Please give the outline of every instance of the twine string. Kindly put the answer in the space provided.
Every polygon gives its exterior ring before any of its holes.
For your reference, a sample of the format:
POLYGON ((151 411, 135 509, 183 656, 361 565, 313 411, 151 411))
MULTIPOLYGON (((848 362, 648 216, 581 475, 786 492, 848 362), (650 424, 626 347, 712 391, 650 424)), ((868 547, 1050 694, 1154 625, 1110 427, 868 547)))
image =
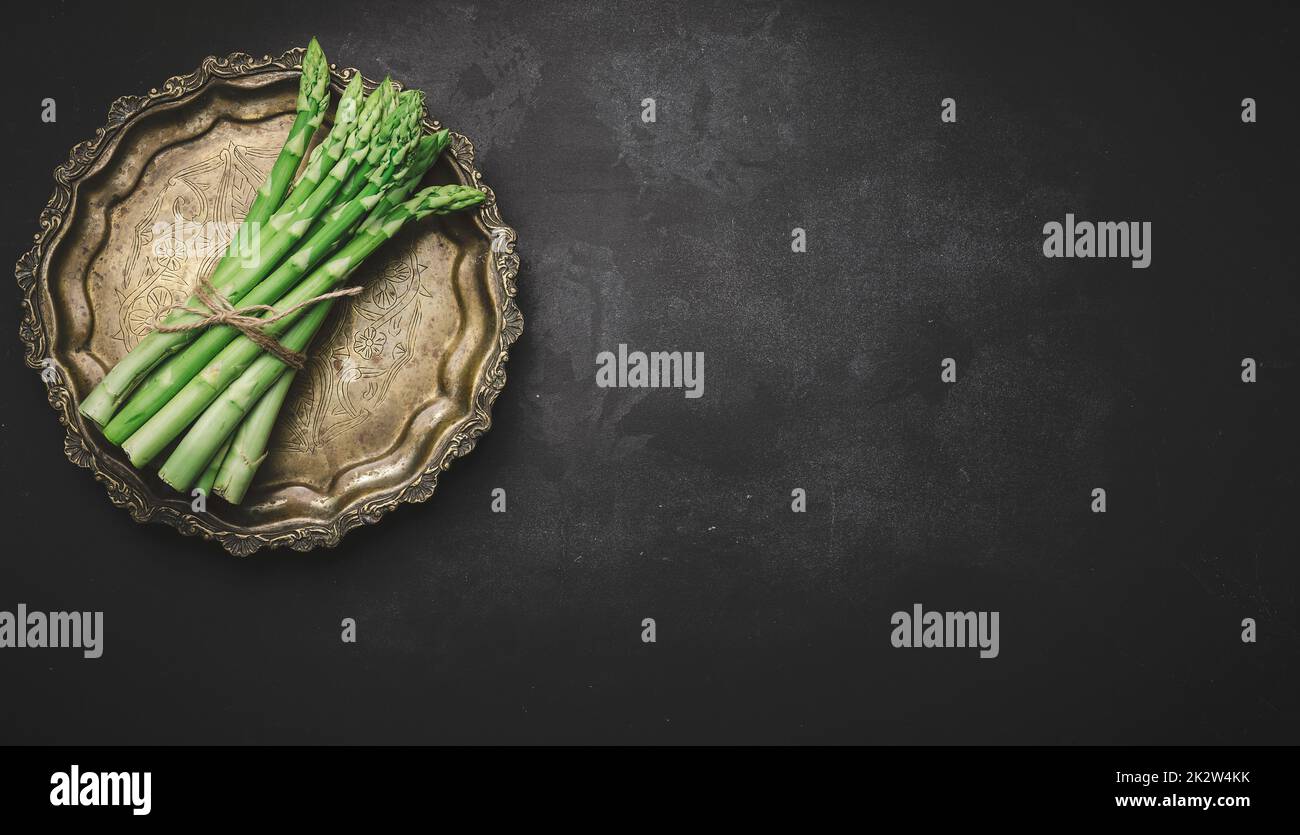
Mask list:
POLYGON ((174 305, 159 312, 151 324, 153 330, 164 333, 174 333, 200 329, 222 324, 232 326, 260 347, 294 369, 301 369, 307 360, 304 353, 292 350, 264 331, 265 327, 311 305, 336 298, 356 295, 362 291, 361 287, 355 286, 329 292, 302 301, 280 310, 266 304, 256 304, 237 307, 215 289, 206 276, 195 283, 194 294, 205 307, 201 309, 182 304, 174 305), (165 326, 160 320, 177 309, 198 316, 199 320, 165 326))

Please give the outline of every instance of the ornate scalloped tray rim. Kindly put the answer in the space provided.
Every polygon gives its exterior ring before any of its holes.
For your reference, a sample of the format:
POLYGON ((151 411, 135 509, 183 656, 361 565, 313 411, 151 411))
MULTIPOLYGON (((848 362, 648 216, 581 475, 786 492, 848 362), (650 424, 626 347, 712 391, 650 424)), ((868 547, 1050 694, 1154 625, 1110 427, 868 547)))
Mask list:
MULTIPOLYGON (((455 430, 448 443, 418 478, 397 490, 350 507, 328 525, 303 525, 278 534, 243 533, 222 527, 211 517, 157 504, 114 471, 117 465, 101 456, 86 438, 86 429, 57 360, 49 355, 46 323, 39 295, 43 262, 73 204, 78 182, 90 171, 131 121, 152 107, 195 95, 213 79, 241 77, 300 68, 304 49, 295 48, 276 58, 266 55, 259 59, 245 53, 233 53, 222 59, 209 55, 193 73, 174 76, 142 96, 124 96, 111 103, 106 126, 96 130, 94 138, 73 146, 68 161, 54 169, 55 188, 39 218, 40 231, 34 236, 35 245, 19 257, 14 272, 23 297, 19 336, 25 347, 25 363, 40 372, 47 385, 47 399, 67 429, 64 452, 71 462, 89 470, 106 488, 111 502, 128 510, 135 521, 168 523, 183 534, 216 541, 235 556, 247 556, 263 548, 289 547, 299 551, 335 546, 346 533, 359 526, 373 524, 402 503, 424 502, 435 493, 440 473, 473 449, 477 439, 491 427, 491 407, 505 384, 509 348, 523 332, 523 316, 515 301, 519 265, 515 231, 503 222, 495 196, 475 166, 475 149, 466 136, 453 132, 449 151, 456 168, 487 195, 476 216, 490 237, 494 271, 502 286, 502 328, 495 357, 486 364, 473 392, 474 410, 455 430)), ((358 70, 330 65, 337 82, 346 83, 358 70)), ((440 122, 425 120, 427 130, 440 129, 440 122)))

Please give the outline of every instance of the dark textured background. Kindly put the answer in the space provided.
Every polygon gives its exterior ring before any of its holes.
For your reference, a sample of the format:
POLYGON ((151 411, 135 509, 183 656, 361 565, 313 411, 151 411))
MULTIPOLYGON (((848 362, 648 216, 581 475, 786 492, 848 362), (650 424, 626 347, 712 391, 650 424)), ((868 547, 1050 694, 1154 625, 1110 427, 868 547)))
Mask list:
POLYGON ((13 67, 3 131, 6 195, 0 206, 2 249, 15 258, 28 246, 56 164, 100 123, 115 96, 142 91, 218 52, 278 53, 317 34, 331 59, 426 89, 434 115, 476 141, 484 171, 521 239, 524 330, 492 430, 425 506, 407 507, 327 553, 274 553, 241 562, 162 526, 138 527, 61 454, 61 432, 14 335, 2 343, 0 608, 104 609, 105 657, 90 662, 69 651, 0 651, 0 742, 1251 742, 1300 742, 1296 541, 1296 28, 1284 5, 1166 12, 1108 7, 781 3, 370 3, 157 6, 138 15, 48 2, 19 9, 4 43, 13 67), (1002 657, 889 648, 889 614, 919 601, 932 608, 1000 609, 1002 657), (1153 221, 1153 266, 1041 258, 1041 225, 1070 211, 1082 218, 1153 221), (595 388, 594 356, 618 344, 705 352, 706 394, 595 388), (1109 489, 1109 514, 1087 512, 1092 487, 1109 489), (1242 356, 1260 361, 1260 383, 1239 383, 1242 356), (942 357, 959 360, 959 384, 938 383, 942 357), (959 123, 939 124, 939 99, 957 98, 959 123), (1258 98, 1260 123, 1239 122, 1241 97, 1258 98), (358 619, 360 643, 339 643, 339 620, 358 619), (1241 644, 1239 621, 1258 618, 1260 643, 1241 644), (658 619, 658 644, 639 642, 641 618, 658 619), (790 513, 791 488, 808 490, 809 513, 790 513), (509 491, 509 513, 488 512, 495 486, 509 491), (808 253, 789 252, 793 226, 808 229, 808 253), (657 98, 658 123, 641 124, 639 101, 657 98), (58 100, 58 124, 38 120, 43 97, 58 100))

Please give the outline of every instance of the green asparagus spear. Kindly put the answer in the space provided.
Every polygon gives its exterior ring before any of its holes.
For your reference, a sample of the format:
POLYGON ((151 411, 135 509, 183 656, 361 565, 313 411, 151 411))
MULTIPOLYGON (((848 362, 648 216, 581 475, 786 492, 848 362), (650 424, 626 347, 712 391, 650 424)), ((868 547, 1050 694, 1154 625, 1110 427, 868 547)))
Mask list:
POLYGON ((265 393, 242 421, 226 445, 229 450, 218 453, 221 463, 213 483, 213 490, 231 504, 238 504, 242 501, 255 473, 266 456, 269 439, 279 413, 296 376, 295 369, 286 368, 270 389, 265 393))
POLYGON ((281 208, 312 137, 320 125, 328 107, 330 71, 325 57, 317 40, 313 37, 304 56, 302 67, 303 76, 296 105, 297 115, 281 152, 255 197, 242 223, 213 272, 214 284, 234 269, 260 233, 262 225, 281 208))
POLYGON ((205 496, 211 496, 214 491, 214 485, 219 471, 231 444, 229 439, 210 462, 195 487, 204 491, 205 496))
MULTIPOLYGON (((330 74, 327 62, 319 43, 313 37, 303 58, 302 69, 303 76, 296 105, 297 115, 282 150, 248 210, 240 230, 248 229, 264 222, 280 208, 310 141, 321 123, 329 102, 328 86, 330 74)), ((239 250, 232 246, 225 259, 235 258, 239 250)))
POLYGON ((361 75, 356 73, 345 88, 336 107, 334 122, 328 134, 312 151, 303 171, 293 185, 292 189, 284 203, 284 208, 294 208, 308 197, 341 155, 347 139, 357 122, 365 97, 361 75))
POLYGON ((435 134, 421 137, 406 166, 394 176, 397 185, 383 194, 381 198, 358 228, 363 228, 380 222, 409 196, 416 189, 426 173, 448 142, 448 133, 445 129, 435 134))
MULTIPOLYGON (((261 347, 245 336, 240 336, 229 344, 122 445, 135 466, 142 466, 162 451, 170 440, 178 435, 262 353, 261 347)), ((477 189, 455 185, 431 187, 395 209, 381 223, 366 223, 350 242, 276 303, 279 310, 333 290, 371 253, 395 234, 409 220, 436 212, 445 213, 480 203, 484 196, 477 189)), ((168 461, 178 461, 172 469, 173 485, 184 482, 183 489, 191 485, 235 425, 231 424, 209 448, 205 447, 202 461, 192 460, 192 450, 181 456, 181 446, 168 461)), ((267 324, 263 331, 292 350, 300 350, 305 343, 291 337, 297 322, 328 304, 323 302, 267 324)), ((282 368, 285 364, 268 354, 282 368)))
MULTIPOLYGON (((311 137, 319 125, 329 101, 329 67, 318 42, 313 38, 304 56, 297 105, 297 115, 282 149, 225 254, 218 264, 218 269, 238 263, 235 254, 245 250, 250 239, 260 237, 260 228, 279 207, 311 137)), ((106 424, 123 399, 143 376, 165 356, 185 341, 184 335, 156 333, 147 336, 113 368, 80 405, 79 410, 87 418, 102 426, 106 424)), ((178 323, 186 314, 178 312, 167 319, 169 326, 178 323)), ((198 298, 191 298, 187 305, 198 305, 198 298)))

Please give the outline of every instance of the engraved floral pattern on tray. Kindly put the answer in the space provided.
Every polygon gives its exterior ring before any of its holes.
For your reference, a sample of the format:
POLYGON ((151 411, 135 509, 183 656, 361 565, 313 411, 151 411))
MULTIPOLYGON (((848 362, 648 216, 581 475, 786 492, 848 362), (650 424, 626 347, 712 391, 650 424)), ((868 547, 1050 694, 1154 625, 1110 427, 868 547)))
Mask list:
POLYGON ((386 260, 359 296, 343 309, 321 343, 325 350, 316 351, 302 373, 307 383, 291 404, 286 447, 299 452, 312 453, 346 431, 365 421, 385 398, 395 377, 410 361, 420 335, 421 301, 432 296, 423 283, 425 270, 414 247, 403 252, 386 260))
POLYGON ((150 331, 159 313, 186 301, 198 276, 210 274, 220 252, 224 251, 237 225, 242 221, 254 197, 256 188, 274 161, 275 153, 264 149, 246 147, 230 142, 219 153, 185 168, 169 177, 149 213, 136 225, 124 272, 127 284, 116 291, 119 315, 115 338, 129 351, 150 331), (185 247, 202 254, 201 258, 186 257, 185 247))

